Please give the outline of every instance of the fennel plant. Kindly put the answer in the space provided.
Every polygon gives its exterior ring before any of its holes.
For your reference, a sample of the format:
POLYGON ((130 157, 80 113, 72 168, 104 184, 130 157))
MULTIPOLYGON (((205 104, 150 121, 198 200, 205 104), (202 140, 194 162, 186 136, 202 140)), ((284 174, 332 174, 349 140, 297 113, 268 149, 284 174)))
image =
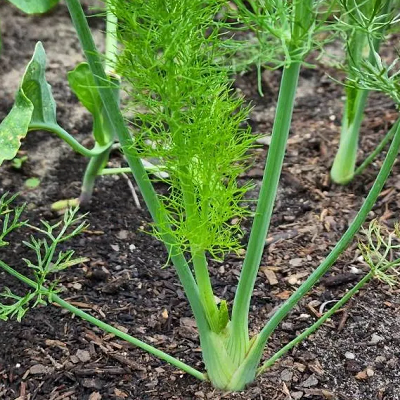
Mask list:
MULTIPOLYGON (((386 39, 387 30, 398 23, 398 2, 394 0, 383 1, 379 0, 344 0, 332 1, 321 0, 313 2, 315 10, 314 17, 315 26, 310 32, 307 50, 314 49, 321 53, 325 53, 324 46, 340 37, 344 40, 346 59, 342 67, 347 76, 347 82, 352 79, 354 67, 359 65, 366 57, 373 61, 372 51, 379 51, 380 43, 386 39)), ((288 47, 287 22, 284 12, 288 2, 265 2, 234 0, 237 10, 232 13, 239 23, 253 32, 255 40, 247 40, 236 44, 237 54, 233 59, 233 67, 237 70, 244 69, 250 65, 255 64, 257 69, 259 92, 262 96, 261 68, 276 68, 286 64, 291 58, 288 47)), ((361 174, 391 140, 396 129, 397 123, 389 130, 373 152, 356 169, 357 154, 360 128, 369 91, 356 88, 345 83, 346 97, 343 114, 339 146, 331 170, 331 177, 334 182, 340 184, 345 184, 351 181, 354 176, 361 174)))
MULTIPOLYGON (((126 80, 134 117, 128 122, 124 119, 114 92, 115 85, 108 79, 80 4, 78 0, 66 0, 67 5, 111 128, 118 137, 122 149, 154 222, 154 233, 165 245, 196 319, 206 373, 199 371, 171 356, 91 316, 60 298, 55 285, 47 284, 39 273, 33 281, 0 260, 0 267, 33 288, 34 298, 55 303, 104 330, 113 334, 202 380, 209 380, 215 388, 231 391, 242 390, 294 346, 304 339, 322 324, 369 280, 383 270, 376 268, 330 310, 304 332, 260 365, 260 361, 269 339, 280 323, 328 270, 350 243, 370 212, 386 181, 400 148, 400 127, 396 128, 389 151, 374 184, 354 220, 326 258, 290 298, 286 300, 257 334, 250 338, 248 321, 251 298, 262 256, 272 214, 286 147, 300 69, 306 55, 312 47, 313 36, 318 28, 317 11, 320 2, 309 0, 277 1, 265 6, 264 11, 273 17, 271 26, 284 39, 286 53, 272 137, 250 236, 235 297, 231 307, 224 301, 216 303, 207 264, 210 258, 223 259, 226 253, 240 248, 240 218, 249 213, 242 205, 247 186, 239 186, 238 176, 246 168, 253 140, 245 123, 249 110, 234 92, 226 72, 218 63, 221 57, 220 26, 214 20, 214 16, 228 1, 178 0, 109 0, 110 10, 118 21, 118 36, 123 48, 117 59, 117 70, 126 80), (169 195, 158 195, 141 161, 142 154, 159 158, 167 175, 162 178, 170 187, 169 195)), ((380 61, 374 64, 357 65, 352 83, 355 87, 381 90, 389 94, 400 104, 396 77, 388 74, 384 85, 381 78, 385 68, 380 61)), ((53 228, 48 224, 39 230, 55 244, 48 254, 49 244, 44 247, 49 266, 53 265, 57 255, 54 230, 78 233, 83 227, 76 219, 76 211, 69 211, 63 224, 53 228)), ((8 232, 10 220, 18 222, 22 209, 13 211, 7 198, 2 199, 9 211, 0 214, 3 219, 3 232, 8 232)), ((26 310, 28 302, 15 298, 14 305, 3 306, 2 317, 19 316, 19 310, 26 310)), ((42 267, 45 277, 52 271, 42 267)), ((33 268, 39 265, 31 260, 33 268)))
MULTIPOLYGON (((395 2, 376 0, 369 1, 361 0, 340 0, 343 16, 340 22, 343 26, 342 32, 346 34, 346 59, 348 75, 348 79, 352 79, 353 70, 367 57, 373 63, 375 52, 379 51, 380 44, 384 40, 386 29, 398 21, 395 12, 395 2)), ((360 128, 369 91, 348 85, 346 89, 346 98, 344 107, 339 147, 331 169, 331 179, 338 184, 345 184, 352 180, 354 176, 360 174, 374 158, 370 156, 360 167, 356 169, 357 154, 360 128)), ((384 147, 394 134, 393 128, 378 146, 378 150, 384 147)), ((374 151, 373 156, 378 152, 374 151)))

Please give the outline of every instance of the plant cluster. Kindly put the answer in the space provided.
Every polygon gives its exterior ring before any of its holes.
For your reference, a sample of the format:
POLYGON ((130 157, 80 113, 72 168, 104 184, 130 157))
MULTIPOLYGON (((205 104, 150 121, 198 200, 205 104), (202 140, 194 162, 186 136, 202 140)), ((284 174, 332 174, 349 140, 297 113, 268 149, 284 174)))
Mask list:
MULTIPOLYGON (((50 130, 66 140, 76 150, 91 157, 84 181, 81 201, 90 199, 95 177, 104 169, 111 147, 117 139, 154 222, 154 233, 165 245, 196 319, 206 372, 201 372, 157 349, 87 314, 61 299, 56 292, 56 284, 46 282, 47 275, 81 261, 70 252, 58 252, 57 244, 85 230, 85 226, 75 209, 66 213, 63 222, 53 225, 43 222, 40 229, 19 221, 23 208, 11 208, 13 197, 3 196, 0 210, 3 226, 2 245, 9 231, 25 225, 45 236, 43 240, 33 237, 26 244, 36 255, 35 261, 26 261, 28 268, 33 271, 35 280, 30 279, 2 261, 0 267, 33 288, 25 300, 7 291, 4 296, 15 303, 0 307, 2 319, 12 316, 22 317, 28 307, 46 301, 56 303, 89 322, 145 350, 202 380, 209 380, 215 388, 232 391, 241 390, 272 365, 289 350, 313 332, 373 277, 393 282, 392 272, 398 265, 398 260, 385 261, 393 245, 392 234, 386 240, 376 222, 367 231, 368 243, 360 246, 371 271, 314 324, 262 364, 261 359, 270 338, 281 322, 329 269, 352 241, 374 205, 389 175, 400 148, 400 125, 396 124, 390 137, 391 144, 379 173, 360 210, 339 241, 325 259, 308 278, 276 311, 257 334, 250 336, 249 319, 250 303, 269 228, 287 144, 299 75, 308 53, 322 44, 318 38, 325 23, 336 8, 337 2, 305 0, 248 2, 235 1, 240 21, 255 31, 259 38, 272 36, 280 43, 282 58, 279 64, 283 70, 271 140, 262 183, 241 273, 233 302, 216 302, 208 268, 208 259, 223 259, 227 253, 239 249, 242 244, 240 219, 249 214, 244 197, 249 187, 239 183, 240 174, 248 167, 255 136, 251 135, 246 120, 250 109, 234 91, 228 72, 222 61, 231 56, 230 41, 223 40, 228 24, 215 18, 229 9, 229 1, 179 0, 108 0, 109 39, 113 49, 104 59, 97 51, 79 0, 65 0, 87 61, 69 75, 69 82, 82 103, 93 114, 96 145, 93 150, 86 150, 56 123, 54 101, 45 78, 45 57, 42 45, 38 44, 18 91, 15 106, 0 126, 0 147, 4 158, 12 158, 17 152, 20 140, 30 129, 50 130), (124 119, 119 102, 119 81, 115 73, 122 75, 130 98, 124 119), (163 174, 150 178, 141 161, 148 157, 156 158, 163 174), (163 182, 168 188, 168 194, 158 194, 153 185, 154 180, 163 182), (121 51, 116 54, 116 41, 121 44, 121 51)), ((357 93, 367 90, 379 90, 389 95, 400 105, 398 75, 394 65, 385 66, 375 48, 370 47, 371 59, 366 61, 352 59, 348 85, 357 93)), ((364 14, 375 13, 362 32, 368 44, 376 40, 390 19, 378 0, 372 10, 355 1, 343 1, 339 4, 346 11, 340 21, 343 32, 350 22, 356 20, 358 25, 365 24, 364 14)))

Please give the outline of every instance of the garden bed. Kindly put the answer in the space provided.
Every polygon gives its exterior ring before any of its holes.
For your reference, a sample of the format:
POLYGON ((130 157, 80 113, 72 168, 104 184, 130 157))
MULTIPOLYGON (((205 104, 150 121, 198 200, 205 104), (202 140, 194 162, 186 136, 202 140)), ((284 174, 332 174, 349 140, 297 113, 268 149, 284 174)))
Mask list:
MULTIPOLYGON (((400 291, 374 281, 321 329, 280 361, 243 393, 223 394, 147 354, 108 335, 56 307, 38 308, 29 312, 22 322, 0 322, 0 399, 91 399, 283 399, 399 400, 400 370, 400 291)), ((343 187, 330 184, 329 171, 338 142, 343 90, 326 75, 337 76, 337 72, 321 64, 315 69, 306 69, 302 72, 285 162, 270 233, 252 301, 251 325, 255 332, 261 328, 272 311, 290 295, 327 254, 344 231, 362 203, 379 169, 383 155, 350 185, 343 187)), ((135 204, 126 177, 99 177, 88 217, 90 229, 67 245, 91 261, 59 274, 60 284, 65 288, 62 297, 115 326, 123 326, 130 334, 158 347, 198 368, 203 369, 195 323, 182 290, 172 267, 165 267, 167 256, 164 246, 149 235, 149 215, 135 204)), ((66 84, 66 73, 83 58, 65 6, 61 5, 44 17, 27 18, 8 5, 0 4, 3 39, 3 52, 0 58, 0 121, 10 109, 19 80, 38 40, 42 41, 48 56, 47 78, 53 87, 60 124, 83 142, 90 144, 91 119, 81 107, 66 84)), ((86 160, 75 154, 59 140, 46 132, 29 133, 22 149, 28 157, 21 170, 14 170, 9 162, 0 169, 0 192, 21 192, 20 201, 27 202, 27 218, 36 224, 42 219, 54 221, 59 217, 49 210, 54 201, 78 196, 86 160), (24 183, 31 177, 40 178, 40 186, 29 190, 24 183)), ((300 304, 275 334, 269 345, 270 352, 291 340, 314 321, 319 311, 329 307, 328 301, 340 298, 359 277, 353 270, 366 270, 354 243, 337 262, 328 275, 300 304)), ((254 133, 267 134, 271 130, 277 94, 280 71, 263 73, 264 97, 258 96, 255 71, 237 77, 236 86, 254 106, 250 121, 254 133)), ((389 99, 374 94, 369 101, 361 139, 360 159, 370 152, 397 117, 397 112, 389 99)), ((213 263, 210 269, 217 296, 232 301, 243 259, 232 256, 223 263, 213 263)), ((392 228, 399 215, 399 165, 397 165, 370 217, 381 217, 384 225, 392 228)), ((254 164, 241 179, 255 182, 254 199, 260 183, 268 145, 264 144, 254 151, 254 164)), ((21 231, 13 236, 13 245, 6 250, 6 261, 17 268, 24 268, 21 258, 26 250, 20 243, 26 238, 21 231)), ((0 270, 0 288, 9 287, 21 294, 27 289, 0 270)), ((101 45, 104 26, 101 18, 94 16, 89 20, 97 41, 101 45)), ((116 151, 110 161, 117 167, 123 160, 116 151)), ((251 221, 247 220, 244 229, 248 232, 251 221)))

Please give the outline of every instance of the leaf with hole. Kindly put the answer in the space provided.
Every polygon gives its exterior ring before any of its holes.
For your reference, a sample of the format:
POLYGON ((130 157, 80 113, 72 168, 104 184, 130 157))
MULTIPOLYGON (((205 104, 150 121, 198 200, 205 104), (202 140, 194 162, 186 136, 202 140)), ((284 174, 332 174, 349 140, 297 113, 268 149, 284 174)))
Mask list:
POLYGON ((0 125, 0 166, 4 160, 10 160, 15 157, 21 145, 21 141, 25 137, 32 126, 57 126, 56 115, 56 105, 51 91, 51 87, 45 79, 46 55, 42 44, 38 42, 35 48, 34 54, 26 69, 12 109, 0 125))

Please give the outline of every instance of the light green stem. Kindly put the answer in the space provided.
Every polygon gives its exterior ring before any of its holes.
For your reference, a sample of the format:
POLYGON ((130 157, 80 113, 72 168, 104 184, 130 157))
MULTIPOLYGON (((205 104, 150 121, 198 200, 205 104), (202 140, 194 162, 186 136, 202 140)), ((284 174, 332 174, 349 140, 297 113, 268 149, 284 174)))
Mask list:
POLYGON ((251 297, 264 248, 280 177, 289 132, 300 68, 300 63, 295 63, 284 69, 281 84, 274 123, 271 143, 269 150, 261 188, 247 250, 234 301, 232 313, 232 350, 240 359, 238 363, 245 357, 248 341, 248 316, 251 297))
POLYGON ((205 254, 202 250, 198 251, 193 248, 192 255, 192 261, 194 269, 197 284, 199 288, 200 297, 203 303, 204 308, 206 313, 208 322, 212 331, 218 333, 219 327, 218 309, 216 304, 208 269, 208 266, 205 254))
POLYGON ((337 259, 349 245, 372 209, 389 175, 398 154, 400 146, 400 124, 397 128, 395 135, 384 162, 378 175, 365 201, 350 226, 323 262, 319 266, 288 300, 286 300, 269 321, 259 334, 260 340, 260 346, 263 342, 265 344, 280 323, 306 294, 310 291, 315 284, 330 268, 337 259))
MULTIPOLYGON (((352 180, 356 174, 355 169, 356 164, 360 130, 369 91, 356 88, 348 88, 345 104, 338 151, 335 157, 331 170, 331 177, 334 182, 340 184, 346 184, 352 180)), ((351 68, 357 68, 362 61, 365 48, 369 43, 367 34, 360 31, 356 31, 350 41, 347 51, 347 57, 351 75, 351 68)), ((373 51, 379 51, 381 42, 385 29, 384 23, 377 36, 372 40, 370 45, 372 48, 369 53, 368 61, 374 64, 375 60, 373 51)), ((388 17, 391 6, 391 0, 387 0, 380 12, 382 16, 387 15, 388 17)), ((356 170, 360 173, 360 169, 356 170)))
MULTIPOLYGON (((196 281, 199 289, 200 298, 204 308, 210 328, 214 332, 218 332, 218 309, 215 300, 210 277, 209 275, 208 266, 204 250, 197 244, 195 239, 191 238, 190 241, 190 246, 192 258, 192 262, 194 269, 196 281)), ((196 197, 193 191, 189 174, 186 167, 180 166, 185 173, 181 179, 181 188, 184 202, 186 218, 186 223, 190 232, 196 232, 199 223, 201 223, 199 219, 199 212, 196 205, 196 197)))
POLYGON ((354 176, 360 175, 373 161, 376 157, 392 139, 397 129, 400 122, 400 119, 398 119, 387 133, 385 136, 374 150, 354 172, 354 176))
MULTIPOLYGON (((125 124, 124 119, 120 111, 118 103, 115 98, 112 87, 108 87, 103 84, 108 81, 95 45, 85 16, 78 0, 66 0, 67 6, 87 60, 99 88, 99 93, 114 130, 116 132, 127 161, 153 219, 159 227, 168 226, 168 220, 160 205, 158 197, 142 164, 138 153, 134 145, 130 134, 125 124)), ((173 236, 164 233, 162 238, 183 286, 196 319, 200 334, 205 334, 209 331, 209 327, 200 297, 197 285, 185 259, 173 236)))
MULTIPOLYGON (((118 104, 120 100, 120 79, 116 77, 114 71, 117 54, 117 44, 116 33, 118 21, 111 11, 109 6, 107 3, 106 22, 107 20, 106 30, 105 72, 114 85, 113 91, 118 104)), ((82 184, 81 193, 79 199, 79 204, 84 205, 89 203, 92 197, 96 179, 100 172, 108 162, 111 149, 111 147, 97 156, 93 157, 89 162, 85 171, 84 178, 82 184)), ((104 115, 102 119, 104 121, 100 131, 101 135, 97 134, 96 141, 107 143, 113 143, 115 139, 116 134, 113 130, 107 114, 103 110, 102 112, 104 115)), ((93 129, 95 133, 97 131, 93 129)))
POLYGON ((91 158, 86 168, 82 184, 81 193, 79 199, 79 204, 82 205, 88 204, 92 196, 95 184, 95 181, 100 172, 108 161, 111 150, 111 147, 105 151, 97 156, 91 158))
MULTIPOLYGON (((175 358, 152 346, 147 344, 139 339, 135 338, 108 324, 103 322, 87 313, 74 306, 62 299, 58 296, 50 292, 46 288, 42 287, 39 289, 45 294, 49 295, 52 302, 57 304, 63 308, 94 325, 106 332, 113 334, 118 337, 137 347, 138 347, 155 356, 179 368, 200 380, 207 380, 206 375, 175 358)), ((35 282, 18 272, 0 260, 0 267, 10 274, 36 290, 39 286, 35 282)))
POLYGON ((69 145, 73 150, 82 155, 86 157, 94 157, 108 150, 112 145, 112 143, 109 143, 104 146, 100 146, 96 145, 92 150, 88 149, 81 145, 77 140, 61 127, 54 124, 37 123, 29 125, 29 131, 45 131, 50 132, 55 134, 69 145))
POLYGON ((331 176, 333 181, 339 184, 345 184, 352 180, 354 176, 355 166, 357 157, 359 134, 361 125, 364 115, 364 111, 368 95, 368 91, 364 90, 357 90, 356 91, 356 98, 354 102, 350 101, 348 97, 346 99, 345 109, 342 124, 339 148, 333 163, 331 171, 331 176), (349 117, 349 113, 355 113, 352 118, 349 117))
POLYGON ((365 285, 372 279, 374 275, 373 272, 368 273, 359 283, 346 293, 344 297, 337 302, 334 306, 315 322, 314 324, 299 335, 293 340, 281 349, 265 362, 263 364, 257 371, 257 376, 263 373, 269 368, 280 358, 284 355, 290 350, 298 344, 304 340, 313 333, 325 322, 338 310, 345 304, 365 285))
POLYGON ((131 168, 127 167, 122 167, 120 168, 105 168, 101 170, 98 174, 99 175, 111 175, 127 173, 132 173, 132 172, 131 168))
POLYGON ((109 4, 107 2, 106 23, 106 49, 105 72, 107 75, 111 75, 115 74, 115 66, 117 59, 117 47, 118 49, 117 32, 118 20, 116 16, 111 12, 109 4))

